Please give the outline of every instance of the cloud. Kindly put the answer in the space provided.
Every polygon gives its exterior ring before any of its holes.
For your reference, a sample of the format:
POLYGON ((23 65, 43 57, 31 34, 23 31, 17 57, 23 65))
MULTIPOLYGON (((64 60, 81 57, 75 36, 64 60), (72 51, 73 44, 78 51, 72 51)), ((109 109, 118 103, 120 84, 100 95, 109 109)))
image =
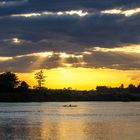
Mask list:
POLYGON ((29 54, 45 52, 54 52, 54 56, 47 58, 46 62, 41 61, 41 68, 53 68, 61 66, 86 67, 104 68, 103 67, 118 69, 140 69, 139 64, 139 58, 136 51, 134 52, 135 47, 128 52, 118 52, 122 47, 130 45, 131 46, 135 44, 137 47, 140 43, 140 32, 139 28, 140 22, 140 15, 139 11, 134 9, 139 9, 140 5, 140 1, 136 0, 113 0, 109 1, 97 0, 92 1, 90 0, 78 0, 74 1, 54 0, 49 0, 45 1, 39 0, 6 0, 0 3, 0 55, 5 61, 7 58, 11 58, 4 62, 0 61, 1 66, 1 71, 8 68, 14 71, 31 71, 39 68, 37 67, 27 68, 31 62, 36 62, 39 56, 30 56, 29 54), (77 55, 77 56, 82 54, 84 58, 72 57, 65 58, 65 64, 60 63, 60 56, 58 55, 63 53, 77 55), (91 51, 91 55, 82 53, 87 51, 91 51), (112 13, 111 9, 117 9, 116 13, 112 13), (105 53, 103 49, 108 49, 105 53), (95 50, 100 47, 100 50, 95 50), (118 50, 113 51, 113 48, 118 50), (20 55, 24 56, 19 58, 20 55), (126 16, 127 13, 130 16, 126 16), (21 63, 24 61, 26 63, 21 63), (135 53, 136 55, 134 58, 135 53))
POLYGON ((81 51, 93 47, 105 47, 109 48, 116 47, 120 47, 127 44, 140 44, 139 29, 139 24, 140 20, 139 15, 136 15, 131 17, 127 17, 120 15, 111 15, 105 14, 103 15, 98 14, 94 15, 91 15, 83 17, 75 16, 76 15, 70 16, 51 16, 36 18, 28 18, 30 19, 20 17, 0 19, 1 41, 1 50, 2 54, 1 55, 5 53, 5 55, 10 51, 11 55, 13 55, 12 53, 19 55, 20 52, 24 54, 25 53, 29 53, 39 51, 63 51, 70 52, 81 51), (24 41, 20 44, 11 44, 8 40, 13 38, 17 38, 24 41))
POLYGON ((26 3, 27 5, 28 0, 19 0, 21 1, 15 0, 4 0, 6 1, 1 1, 0 3, 0 7, 3 8, 8 8, 11 7, 9 8, 16 6, 22 5, 26 3))
POLYGON ((77 10, 83 10, 91 12, 95 11, 99 11, 108 9, 121 8, 126 9, 139 7, 140 6, 140 2, 137 0, 113 0, 109 1, 97 0, 92 1, 90 0, 73 0, 69 1, 63 0, 46 0, 48 1, 40 0, 19 0, 21 1, 15 0, 5 0, 0 3, 1 6, 0 15, 3 15, 18 14, 32 12, 41 12, 46 10, 52 12, 64 11, 77 10))
POLYGON ((99 51, 95 52, 91 55, 85 55, 83 59, 86 64, 85 66, 88 67, 101 68, 105 68, 118 69, 123 70, 140 69, 140 58, 139 54, 135 53, 116 52, 97 52, 99 51))
POLYGON ((126 16, 130 16, 134 15, 138 13, 140 13, 140 8, 136 8, 132 9, 125 10, 119 9, 114 9, 101 11, 101 13, 110 14, 122 14, 126 16))
POLYGON ((132 52, 134 53, 119 51, 116 52, 112 51, 105 52, 103 51, 97 51, 95 50, 89 53, 82 52, 73 54, 59 53, 51 52, 45 53, 36 53, 25 55, 14 57, 6 60, 6 59, 0 61, 0 65, 1 65, 0 71, 5 71, 24 72, 31 72, 38 69, 51 69, 61 67, 75 67, 75 68, 79 67, 90 68, 106 68, 122 70, 139 70, 140 68, 140 57, 139 53, 132 52))

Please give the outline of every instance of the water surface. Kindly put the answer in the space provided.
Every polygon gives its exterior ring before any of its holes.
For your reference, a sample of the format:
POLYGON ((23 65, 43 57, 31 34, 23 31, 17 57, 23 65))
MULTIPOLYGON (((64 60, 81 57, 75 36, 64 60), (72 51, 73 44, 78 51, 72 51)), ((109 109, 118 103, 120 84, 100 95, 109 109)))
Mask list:
POLYGON ((46 103, 0 103, 0 139, 3 140, 63 140, 140 140, 140 102, 48 102, 46 103), (63 107, 64 104, 71 104, 78 105, 78 107, 63 107))

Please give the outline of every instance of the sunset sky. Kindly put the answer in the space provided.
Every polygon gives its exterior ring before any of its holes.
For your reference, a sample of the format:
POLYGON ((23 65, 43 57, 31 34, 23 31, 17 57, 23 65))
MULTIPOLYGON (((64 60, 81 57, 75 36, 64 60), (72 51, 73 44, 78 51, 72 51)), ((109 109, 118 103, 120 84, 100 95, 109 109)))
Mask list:
POLYGON ((140 83, 140 0, 4 0, 0 2, 0 72, 11 71, 17 73, 20 79, 27 81, 32 86, 37 84, 34 78, 34 73, 41 69, 43 69, 46 76, 47 76, 45 84, 48 88, 58 88, 71 87, 74 89, 93 89, 98 85, 104 85, 113 87, 121 85, 123 82, 125 86, 131 83, 137 85, 140 83))

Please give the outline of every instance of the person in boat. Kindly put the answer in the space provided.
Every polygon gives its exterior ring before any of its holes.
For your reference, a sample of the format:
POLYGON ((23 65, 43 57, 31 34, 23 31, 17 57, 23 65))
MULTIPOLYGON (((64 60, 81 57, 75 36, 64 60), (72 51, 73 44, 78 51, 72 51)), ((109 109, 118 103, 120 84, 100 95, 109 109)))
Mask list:
POLYGON ((73 105, 69 104, 70 105, 63 105, 63 107, 77 107, 77 105, 73 105))

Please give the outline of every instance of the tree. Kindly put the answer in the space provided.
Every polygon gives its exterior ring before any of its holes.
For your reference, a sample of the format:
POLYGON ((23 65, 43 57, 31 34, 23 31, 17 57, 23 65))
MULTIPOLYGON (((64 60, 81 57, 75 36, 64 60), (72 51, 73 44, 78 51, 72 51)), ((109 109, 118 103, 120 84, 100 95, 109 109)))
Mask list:
POLYGON ((44 74, 43 70, 38 71, 40 72, 35 73, 35 79, 37 79, 39 89, 40 88, 41 88, 45 81, 46 76, 44 76, 44 74))
POLYGON ((124 89, 124 84, 121 84, 119 88, 122 89, 124 89))
POLYGON ((108 92, 108 89, 110 89, 106 86, 97 86, 96 89, 97 92, 102 92, 100 93, 108 92))
POLYGON ((135 93, 136 92, 136 88, 133 84, 129 84, 128 89, 130 93, 135 93))
POLYGON ((137 87, 138 91, 140 91, 140 83, 137 87))
POLYGON ((17 87, 17 86, 19 83, 18 77, 16 76, 17 75, 11 72, 5 72, 1 74, 0 75, 0 89, 3 91, 10 91, 17 87))
POLYGON ((22 81, 18 87, 18 89, 22 90, 20 91, 25 91, 29 89, 30 86, 24 81, 22 81))

